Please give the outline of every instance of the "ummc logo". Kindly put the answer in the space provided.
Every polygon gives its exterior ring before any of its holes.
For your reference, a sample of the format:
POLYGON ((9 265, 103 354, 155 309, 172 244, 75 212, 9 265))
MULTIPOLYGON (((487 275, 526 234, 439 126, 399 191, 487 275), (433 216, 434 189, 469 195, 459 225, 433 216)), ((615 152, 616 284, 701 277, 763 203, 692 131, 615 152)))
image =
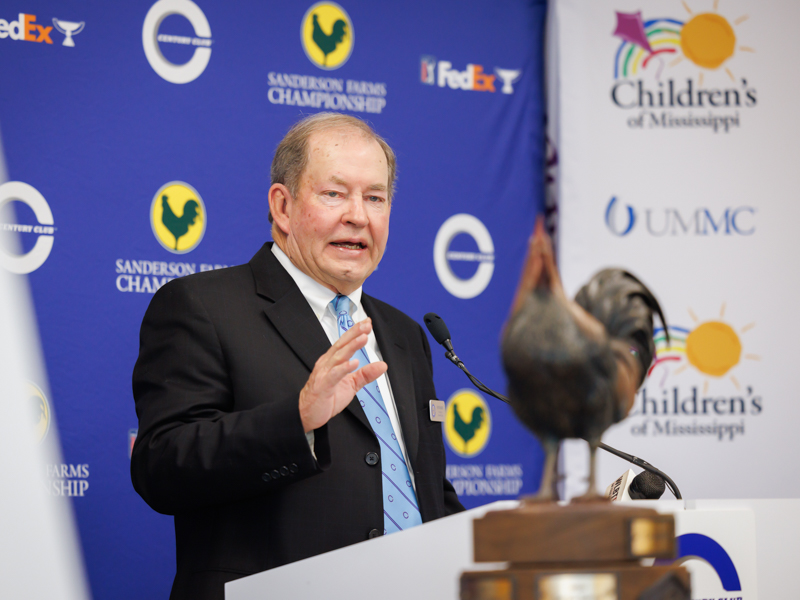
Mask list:
POLYGON ((201 9, 192 0, 159 0, 150 9, 145 17, 142 33, 142 43, 147 60, 156 73, 164 79, 172 83, 181 84, 188 83, 194 80, 204 72, 210 60, 212 43, 209 23, 201 9), (192 26, 196 37, 159 34, 159 27, 164 19, 174 13, 186 18, 192 26), (170 62, 161 51, 158 43, 169 43, 194 46, 195 50, 192 57, 187 63, 180 65, 170 62))
MULTIPOLYGON (((700 207, 688 212, 675 208, 645 208, 643 220, 647 234, 656 237, 694 235, 700 236, 713 235, 751 235, 755 233, 755 225, 754 221, 756 208, 747 206, 725 208, 720 211, 704 207, 700 207)), ((605 212, 605 222, 609 231, 616 236, 623 237, 631 233, 640 220, 639 216, 640 212, 630 205, 622 205, 615 195, 610 200, 605 212)))
POLYGON ((53 215, 47 202, 40 192, 30 185, 26 183, 15 181, 0 185, 0 210, 6 204, 13 201, 18 201, 27 205, 33 212, 39 224, 35 225, 29 225, 13 223, 0 223, 0 230, 25 234, 31 233, 39 235, 31 251, 21 255, 6 252, 0 249, 0 266, 13 273, 20 274, 30 273, 42 266, 49 256, 53 246, 55 229, 53 215))
POLYGON ((494 69, 494 74, 485 74, 483 65, 467 64, 464 71, 454 70, 452 62, 441 60, 437 62, 436 58, 431 56, 422 56, 421 63, 420 80, 422 84, 472 91, 496 92, 496 78, 502 83, 501 92, 505 94, 512 94, 514 90, 513 85, 521 76, 522 71, 499 68, 494 69))
POLYGON ((437 233, 434 244, 434 266, 440 281, 447 291, 458 298, 469 299, 477 296, 485 290, 491 280, 494 269, 494 246, 490 233, 481 221, 470 214, 455 214, 444 222, 437 233), (468 234, 477 245, 479 252, 450 251, 451 242, 460 234, 468 234), (477 270, 471 277, 464 279, 457 276, 451 268, 450 261, 479 262, 477 270))

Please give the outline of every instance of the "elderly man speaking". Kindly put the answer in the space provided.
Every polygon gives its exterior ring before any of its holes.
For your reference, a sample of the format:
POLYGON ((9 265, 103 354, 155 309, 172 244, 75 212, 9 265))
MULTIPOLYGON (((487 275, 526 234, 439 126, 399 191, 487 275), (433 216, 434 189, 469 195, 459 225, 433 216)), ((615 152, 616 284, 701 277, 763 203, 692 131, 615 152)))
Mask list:
POLYGON ((140 429, 132 454, 131 470, 134 487, 154 510, 175 516, 177 567, 171 598, 221 599, 227 581, 427 522, 463 509, 445 475, 445 456, 439 424, 429 420, 427 401, 435 398, 430 349, 421 326, 398 310, 361 292, 363 283, 378 266, 387 244, 396 161, 393 151, 365 122, 350 116, 321 113, 299 121, 279 144, 272 164, 269 203, 274 243, 266 243, 247 265, 193 275, 169 282, 156 293, 144 317, 132 383, 140 429))

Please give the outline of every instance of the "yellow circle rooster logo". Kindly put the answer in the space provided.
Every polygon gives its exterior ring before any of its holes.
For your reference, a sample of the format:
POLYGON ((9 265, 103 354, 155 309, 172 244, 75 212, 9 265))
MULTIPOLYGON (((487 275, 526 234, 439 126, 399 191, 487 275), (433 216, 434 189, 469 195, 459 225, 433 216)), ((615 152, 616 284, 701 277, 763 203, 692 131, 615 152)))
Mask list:
POLYGON ((459 456, 467 458, 475 456, 482 452, 488 443, 491 431, 491 416, 488 406, 481 396, 472 390, 464 389, 456 392, 448 399, 445 418, 445 436, 451 449, 459 456))
POLYGON ((185 254, 195 249, 202 239, 206 228, 206 210, 202 199, 195 189, 188 184, 183 182, 173 181, 161 187, 153 198, 150 214, 152 230, 159 243, 166 249, 175 254, 185 254))
POLYGON ((326 70, 338 69, 345 64, 351 55, 354 44, 354 34, 352 22, 345 10, 337 4, 332 2, 318 2, 308 9, 302 21, 301 30, 301 40, 305 52, 311 62, 320 68, 326 70))
POLYGON ((36 441, 41 442, 45 437, 49 431, 51 420, 51 411, 46 397, 40 388, 31 382, 26 382, 27 399, 26 400, 28 411, 31 417, 31 426, 36 441))

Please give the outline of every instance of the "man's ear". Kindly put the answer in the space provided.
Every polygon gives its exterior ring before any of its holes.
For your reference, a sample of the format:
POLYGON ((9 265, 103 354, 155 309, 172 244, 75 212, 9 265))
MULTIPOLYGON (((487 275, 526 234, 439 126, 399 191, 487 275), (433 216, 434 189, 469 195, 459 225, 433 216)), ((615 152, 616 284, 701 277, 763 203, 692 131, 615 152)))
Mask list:
POLYGON ((291 209, 292 199, 287 187, 279 182, 271 186, 268 193, 269 210, 275 224, 280 231, 286 235, 289 233, 289 221, 291 209))

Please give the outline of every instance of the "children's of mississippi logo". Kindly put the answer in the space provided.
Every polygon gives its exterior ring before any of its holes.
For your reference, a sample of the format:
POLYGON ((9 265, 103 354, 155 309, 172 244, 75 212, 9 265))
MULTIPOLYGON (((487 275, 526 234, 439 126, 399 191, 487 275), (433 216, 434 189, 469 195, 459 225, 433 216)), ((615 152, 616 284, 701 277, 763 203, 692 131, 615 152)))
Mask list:
POLYGON ((458 455, 466 458, 473 457, 481 453, 488 443, 491 431, 491 415, 487 404, 479 394, 471 390, 464 389, 456 392, 450 397, 447 404, 444 427, 446 438, 451 449, 458 455))
POLYGON ((311 62, 320 68, 326 70, 336 70, 345 64, 351 55, 354 44, 354 33, 351 19, 343 8, 334 2, 319 2, 310 7, 303 18, 301 29, 301 39, 304 51, 311 62))
POLYGON ((758 361, 760 356, 746 350, 746 334, 755 327, 755 322, 737 326, 725 321, 726 306, 723 302, 718 316, 702 320, 690 308, 688 312, 694 326, 669 325, 669 337, 662 327, 655 330, 656 357, 648 372, 648 380, 638 393, 631 416, 631 434, 639 436, 702 436, 720 441, 731 441, 745 435, 748 419, 761 415, 764 409, 764 399, 756 392, 754 384, 740 382, 735 373, 743 360, 758 361), (723 379, 733 385, 727 393, 721 393, 723 379))
POLYGON ((175 254, 185 254, 195 249, 202 239, 206 228, 206 211, 202 198, 195 189, 185 182, 173 181, 161 187, 154 197, 151 205, 150 218, 152 229, 156 238, 164 248, 175 254))
POLYGON ((742 74, 736 72, 735 61, 740 54, 755 52, 754 48, 740 41, 740 36, 746 39, 746 33, 740 32, 749 16, 741 15, 731 19, 717 10, 719 2, 715 0, 712 12, 695 12, 688 2, 682 2, 687 14, 683 19, 670 17, 643 18, 641 11, 633 13, 616 12, 616 26, 613 35, 621 40, 614 55, 613 71, 615 82, 611 90, 611 101, 622 109, 641 109, 640 117, 628 119, 630 128, 710 128, 715 132, 740 127, 739 107, 755 107, 758 94, 742 74), (690 108, 692 112, 674 113, 668 110, 657 112, 647 110, 652 109, 690 108), (728 109, 727 114, 719 114, 719 109, 728 109))

